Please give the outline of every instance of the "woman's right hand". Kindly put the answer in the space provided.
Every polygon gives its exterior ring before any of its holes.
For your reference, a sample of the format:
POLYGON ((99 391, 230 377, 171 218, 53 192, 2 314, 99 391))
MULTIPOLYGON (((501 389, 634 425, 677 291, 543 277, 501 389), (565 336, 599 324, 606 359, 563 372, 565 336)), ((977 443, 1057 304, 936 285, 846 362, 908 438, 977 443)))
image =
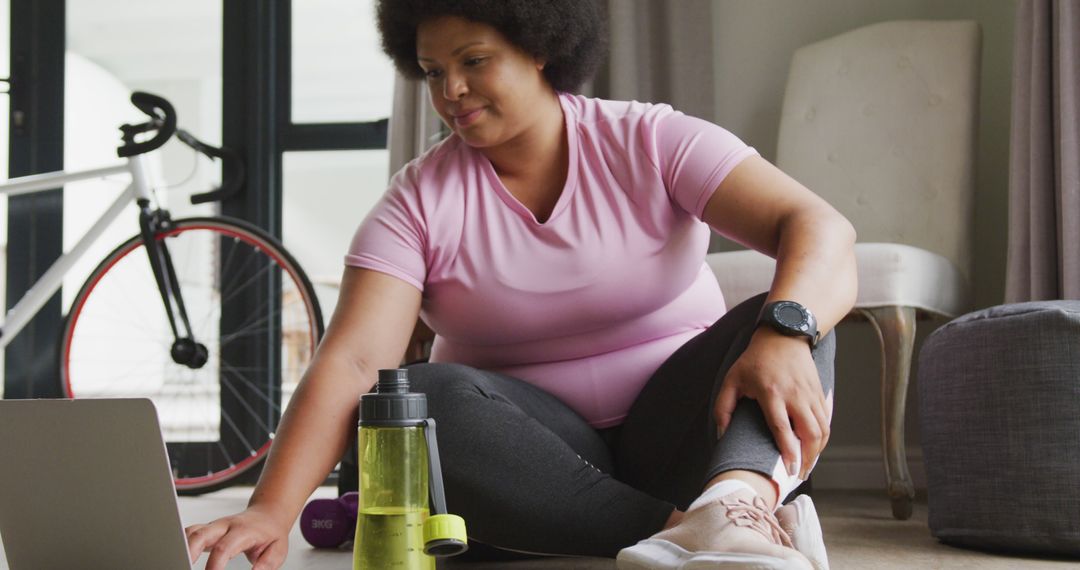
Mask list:
POLYGON ((223 570, 230 559, 243 551, 254 570, 278 570, 287 557, 290 525, 284 524, 267 512, 253 506, 237 514, 220 518, 207 524, 195 524, 185 528, 188 543, 190 560, 193 564, 203 552, 210 552, 205 568, 209 570, 223 570))

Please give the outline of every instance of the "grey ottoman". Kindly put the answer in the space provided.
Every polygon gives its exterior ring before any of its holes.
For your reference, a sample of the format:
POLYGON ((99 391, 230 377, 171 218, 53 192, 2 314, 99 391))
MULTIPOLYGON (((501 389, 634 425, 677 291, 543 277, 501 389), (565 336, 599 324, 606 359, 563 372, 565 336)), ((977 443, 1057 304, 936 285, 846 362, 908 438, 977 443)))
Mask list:
POLYGON ((918 393, 924 457, 927 473, 930 530, 941 541, 961 546, 984 549, 1080 556, 1080 301, 1054 301, 1002 305, 962 316, 937 329, 923 344, 918 361, 918 393))

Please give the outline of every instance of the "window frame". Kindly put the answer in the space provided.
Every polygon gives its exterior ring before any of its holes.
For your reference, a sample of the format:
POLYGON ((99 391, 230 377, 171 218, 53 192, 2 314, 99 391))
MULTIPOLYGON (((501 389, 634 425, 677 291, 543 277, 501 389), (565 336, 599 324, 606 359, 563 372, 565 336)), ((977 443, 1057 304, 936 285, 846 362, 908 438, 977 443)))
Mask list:
MULTIPOLYGON (((9 178, 63 169, 64 133, 64 74, 66 39, 66 0, 11 0, 10 12, 9 178)), ((58 189, 8 198, 8 250, 6 268, 6 308, 12 307, 62 253, 63 189, 58 189)), ((4 398, 9 399, 32 398, 56 398, 62 396, 57 378, 58 346, 62 321, 61 295, 58 291, 5 349, 4 398)))
MULTIPOLYGON (((223 2, 223 144, 238 151, 245 160, 246 177, 240 193, 222 203, 223 214, 251 221, 278 238, 282 239, 283 158, 285 152, 299 151, 354 150, 386 149, 388 119, 367 122, 293 123, 291 115, 292 25, 291 12, 292 2, 266 2, 262 0, 230 0, 223 2)), ((251 348, 272 362, 279 362, 280 343, 274 343, 277 333, 272 329, 251 348)), ((242 477, 242 481, 253 482, 259 475, 260 467, 242 477)), ((238 300, 239 310, 251 300, 238 300)))

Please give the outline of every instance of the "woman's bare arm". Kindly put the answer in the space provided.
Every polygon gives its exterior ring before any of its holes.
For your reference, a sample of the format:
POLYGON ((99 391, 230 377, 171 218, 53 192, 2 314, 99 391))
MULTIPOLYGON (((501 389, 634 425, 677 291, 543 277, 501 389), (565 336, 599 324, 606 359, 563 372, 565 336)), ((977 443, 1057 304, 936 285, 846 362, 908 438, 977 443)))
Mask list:
POLYGON ((284 560, 287 553, 289 531, 307 499, 339 460, 356 426, 359 397, 374 385, 379 368, 397 368, 404 354, 419 311, 421 292, 400 279, 370 270, 347 268, 342 281, 338 303, 325 336, 284 413, 261 476, 245 511, 207 524, 188 527, 189 548, 193 561, 204 551, 211 550, 206 569, 221 570, 229 559, 244 551, 256 568, 277 568, 284 560))
POLYGON ((404 354, 419 311, 421 294, 416 288, 396 278, 370 270, 347 268, 342 281, 339 300, 326 334, 284 414, 262 474, 248 505, 265 507, 291 525, 302 509, 306 500, 339 460, 356 425, 359 397, 375 384, 379 368, 397 368, 404 354))
MULTIPOLYGON (((759 156, 743 160, 724 180, 705 207, 704 220, 723 236, 777 259, 775 275, 766 301, 793 300, 807 307, 815 314, 821 334, 827 333, 852 309, 858 291, 854 250, 855 232, 849 221, 818 196, 759 156)), ((825 397, 805 339, 784 336, 767 326, 756 329, 748 347, 729 372, 715 404, 717 421, 721 431, 725 430, 740 396, 758 400, 790 473, 805 478, 830 436, 831 401, 825 397)))
POLYGON ((809 308, 817 319, 819 330, 824 334, 830 330, 849 312, 856 298, 857 282, 854 252, 855 232, 850 222, 820 197, 761 157, 751 157, 742 161, 724 180, 707 204, 703 220, 725 237, 777 259, 777 267, 768 300, 793 300, 809 308))

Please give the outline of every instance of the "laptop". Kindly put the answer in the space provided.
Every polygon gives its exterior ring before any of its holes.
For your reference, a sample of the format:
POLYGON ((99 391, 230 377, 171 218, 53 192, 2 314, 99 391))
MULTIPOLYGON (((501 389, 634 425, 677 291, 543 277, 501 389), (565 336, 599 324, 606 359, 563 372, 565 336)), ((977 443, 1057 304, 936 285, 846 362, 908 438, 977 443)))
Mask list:
POLYGON ((164 442, 154 406, 149 399, 78 399, 74 400, 0 400, 0 536, 10 570, 97 569, 190 570, 187 547, 164 442))

